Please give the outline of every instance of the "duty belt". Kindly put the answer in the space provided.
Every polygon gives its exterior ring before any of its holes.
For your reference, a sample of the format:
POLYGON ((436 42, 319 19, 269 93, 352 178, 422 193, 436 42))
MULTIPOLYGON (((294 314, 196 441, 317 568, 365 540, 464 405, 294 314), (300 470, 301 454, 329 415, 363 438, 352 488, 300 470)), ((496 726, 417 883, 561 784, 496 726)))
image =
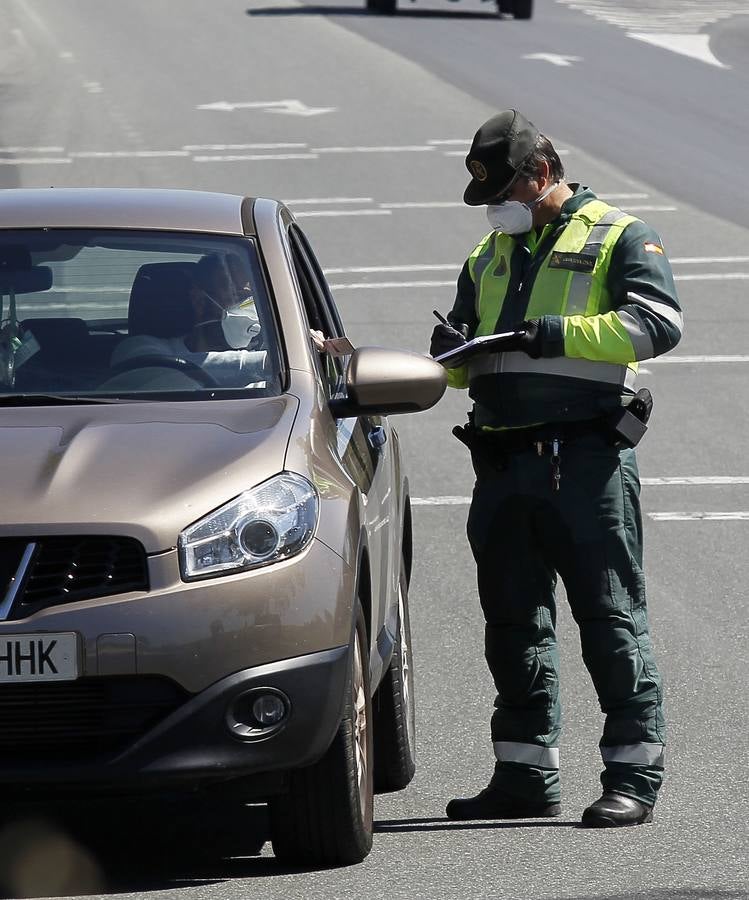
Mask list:
POLYGON ((588 420, 556 423, 494 432, 477 430, 471 422, 464 426, 455 426, 452 433, 467 446, 476 460, 488 463, 490 467, 499 471, 506 468, 508 455, 535 450, 540 457, 549 453, 550 459, 553 491, 559 490, 561 479, 561 448, 565 444, 586 436, 595 435, 608 440, 610 433, 605 419, 588 420))

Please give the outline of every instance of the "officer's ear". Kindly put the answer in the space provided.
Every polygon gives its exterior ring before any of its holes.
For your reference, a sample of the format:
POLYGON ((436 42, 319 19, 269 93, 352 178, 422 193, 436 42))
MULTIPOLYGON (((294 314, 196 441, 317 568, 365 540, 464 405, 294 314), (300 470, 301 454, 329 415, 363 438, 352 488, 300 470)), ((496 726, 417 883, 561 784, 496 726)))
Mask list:
POLYGON ((535 175, 530 180, 532 181, 540 194, 548 187, 551 182, 551 171, 550 166, 547 160, 541 159, 538 163, 535 175))

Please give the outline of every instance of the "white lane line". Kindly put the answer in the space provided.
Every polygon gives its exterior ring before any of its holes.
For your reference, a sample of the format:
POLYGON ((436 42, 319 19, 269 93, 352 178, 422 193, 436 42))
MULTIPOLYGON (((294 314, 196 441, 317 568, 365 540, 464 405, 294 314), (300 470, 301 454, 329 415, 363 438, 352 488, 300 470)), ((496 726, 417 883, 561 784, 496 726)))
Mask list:
POLYGON ((749 262, 749 256, 725 256, 723 257, 693 257, 673 258, 670 260, 672 264, 701 264, 726 263, 749 262))
POLYGON ((749 278, 749 272, 733 272, 729 273, 706 273, 690 275, 674 275, 675 281, 702 281, 725 280, 744 280, 749 278))
POLYGON ((597 195, 598 199, 607 200, 619 200, 644 199, 648 199, 650 195, 645 193, 602 193, 597 195))
POLYGON ((693 486, 697 485, 718 486, 741 484, 749 484, 749 476, 668 476, 664 477, 656 477, 642 478, 641 483, 645 485, 657 486, 666 485, 688 485, 693 486))
POLYGON ((316 153, 300 153, 298 154, 249 154, 194 156, 193 161, 197 163, 216 162, 228 162, 251 161, 267 160, 271 161, 276 160, 282 160, 319 159, 316 153))
MULTIPOLYGON (((719 512, 695 511, 697 512, 652 512, 646 513, 647 517, 656 521, 726 521, 749 520, 749 511, 719 512)), ((471 497, 445 496, 437 497, 411 498, 411 506, 465 506, 470 505, 471 497)))
POLYGON ((5 147, 0 147, 0 153, 65 153, 65 148, 57 146, 31 147, 15 146, 9 146, 5 147))
POLYGON ((749 355, 715 355, 711 356, 693 355, 675 356, 667 355, 662 357, 652 358, 647 361, 647 365, 660 364, 682 364, 705 363, 742 363, 749 362, 749 355))
POLYGON ((673 512, 647 513, 648 517, 656 521, 726 521, 749 520, 749 511, 723 512, 708 512, 673 512))
POLYGON ((351 198, 349 197, 339 197, 335 198, 310 198, 287 200, 284 202, 289 206, 307 205, 320 204, 338 204, 361 203, 372 203, 374 198, 364 197, 351 198))
POLYGON ((98 94, 103 92, 103 87, 99 82, 93 81, 83 82, 83 87, 90 93, 94 94, 98 94))
POLYGON ((307 143, 295 143, 286 142, 282 143, 261 143, 239 144, 208 144, 184 145, 182 149, 189 152, 226 151, 255 150, 288 149, 303 148, 307 147, 307 143))
POLYGON ((453 496, 433 496, 431 497, 412 497, 410 500, 412 506, 452 506, 469 505, 471 501, 471 497, 453 496))
POLYGON ((365 283, 339 284, 330 284, 331 290, 384 289, 417 288, 423 287, 427 288, 451 286, 455 287, 455 279, 445 281, 431 281, 397 282, 365 283))
POLYGON ((429 152, 435 149, 433 146, 420 145, 405 145, 401 146, 355 146, 325 147, 311 148, 312 152, 319 153, 376 153, 380 152, 385 153, 410 152, 429 152))
POLYGON ((0 159, 0 165, 62 165, 69 164, 73 161, 69 157, 61 158, 43 158, 38 157, 30 158, 17 158, 0 159))
POLYGON ((360 273, 365 274, 370 274, 382 272, 398 272, 451 270, 460 271, 461 265, 396 265, 394 266, 366 267, 354 267, 326 268, 324 271, 326 275, 334 275, 360 273))
POLYGON ((379 204, 382 208, 391 209, 421 209, 444 208, 460 208, 469 209, 462 201, 435 201, 433 202, 406 202, 384 203, 379 204))
MULTIPOLYGON (((722 486, 738 484, 749 484, 749 477, 745 476, 734 477, 730 476, 705 476, 677 477, 661 477, 641 478, 641 484, 645 486, 669 486, 680 485, 697 486, 701 485, 716 486, 722 486)), ((444 496, 411 497, 411 504, 419 506, 454 506, 469 505, 473 499, 469 496, 444 495, 444 496)), ((652 513, 651 516, 687 515, 683 513, 652 513)), ((702 515, 698 513, 688 515, 702 515)))
POLYGON ((627 205, 625 211, 628 212, 667 212, 678 211, 678 208, 674 206, 660 205, 627 205))
POLYGON ((189 156, 188 152, 183 150, 140 150, 136 151, 74 151, 69 154, 71 158, 90 159, 105 159, 112 158, 117 159, 140 158, 181 157, 185 157, 189 156))
POLYGON ((319 210, 301 211, 295 213, 295 218, 318 217, 333 217, 356 216, 372 216, 391 215, 391 210, 369 209, 346 209, 342 210, 319 210))
POLYGON ((435 140, 428 140, 426 144, 439 146, 444 145, 464 145, 470 147, 472 141, 469 139, 449 139, 441 140, 437 139, 435 140))

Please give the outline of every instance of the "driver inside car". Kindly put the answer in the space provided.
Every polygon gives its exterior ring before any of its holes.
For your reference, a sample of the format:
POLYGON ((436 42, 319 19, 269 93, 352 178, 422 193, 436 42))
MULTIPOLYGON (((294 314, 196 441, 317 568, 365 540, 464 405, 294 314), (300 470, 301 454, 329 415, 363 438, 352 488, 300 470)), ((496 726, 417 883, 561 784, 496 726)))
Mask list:
POLYGON ((185 301, 192 311, 193 327, 187 334, 173 337, 139 334, 125 338, 114 350, 111 360, 112 367, 121 368, 126 364, 133 369, 139 357, 150 357, 149 366, 154 366, 153 356, 183 359, 200 367, 221 387, 243 387, 254 386, 262 382, 266 351, 257 348, 261 342, 260 327, 248 279, 244 278, 240 260, 235 261, 232 272, 218 255, 211 254, 201 258, 195 267, 195 277, 185 275, 186 293, 185 301))

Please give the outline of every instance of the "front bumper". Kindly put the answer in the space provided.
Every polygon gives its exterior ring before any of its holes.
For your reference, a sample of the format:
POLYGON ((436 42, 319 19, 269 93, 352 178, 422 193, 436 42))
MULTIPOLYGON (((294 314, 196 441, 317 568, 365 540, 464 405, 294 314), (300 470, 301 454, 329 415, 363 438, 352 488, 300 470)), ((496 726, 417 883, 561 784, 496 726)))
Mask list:
POLYGON ((49 788, 139 791, 175 787, 194 788, 242 777, 294 769, 314 763, 326 752, 340 723, 349 661, 349 646, 344 646, 246 669, 221 680, 194 695, 123 750, 81 761, 56 762, 53 747, 47 757, 32 763, 6 757, 0 767, 0 781, 5 793, 33 793, 49 788), (238 696, 255 688, 272 688, 289 698, 289 714, 282 728, 269 736, 243 740, 232 734, 227 721, 227 711, 238 696))

